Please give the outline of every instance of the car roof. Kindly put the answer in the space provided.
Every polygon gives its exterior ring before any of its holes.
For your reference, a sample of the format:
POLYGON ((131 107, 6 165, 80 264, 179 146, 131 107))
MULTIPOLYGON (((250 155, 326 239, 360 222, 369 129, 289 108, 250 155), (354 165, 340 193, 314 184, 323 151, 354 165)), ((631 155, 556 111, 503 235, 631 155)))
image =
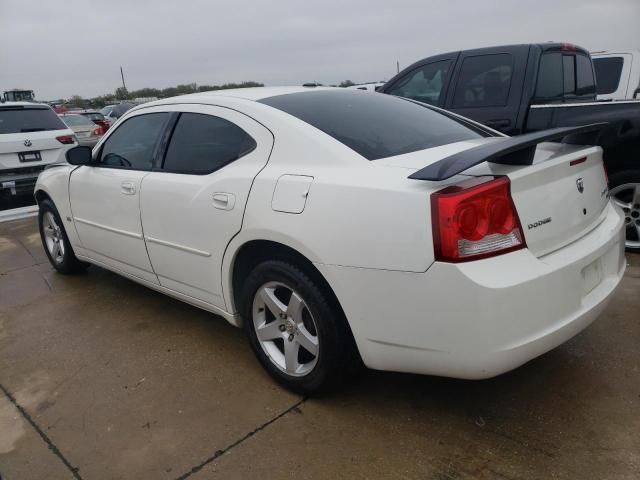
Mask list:
POLYGON ((7 107, 16 107, 21 106, 26 107, 47 108, 51 108, 48 104, 32 102, 26 102, 22 101, 16 102, 9 101, 5 102, 0 102, 0 108, 7 107))
POLYGON ((222 97, 247 100, 256 101, 275 96, 296 93, 325 90, 333 90, 337 87, 313 87, 291 86, 282 86, 280 87, 256 87, 210 91, 172 97, 146 103, 143 106, 174 104, 183 103, 186 99, 190 102, 194 102, 209 104, 215 104, 216 100, 222 97))

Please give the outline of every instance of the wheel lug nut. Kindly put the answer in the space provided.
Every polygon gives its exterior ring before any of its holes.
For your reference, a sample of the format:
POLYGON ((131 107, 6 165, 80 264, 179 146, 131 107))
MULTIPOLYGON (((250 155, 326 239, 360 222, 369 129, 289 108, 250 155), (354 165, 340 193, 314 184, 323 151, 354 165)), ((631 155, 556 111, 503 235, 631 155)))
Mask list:
POLYGON ((287 317, 288 316, 284 313, 280 313, 279 315, 281 319, 286 319, 287 317))
POLYGON ((282 333, 283 332, 286 330, 286 326, 283 324, 282 323, 279 327, 279 329, 282 333))
POLYGON ((288 338, 289 343, 290 342, 293 341, 294 335, 292 334, 290 334, 288 338))

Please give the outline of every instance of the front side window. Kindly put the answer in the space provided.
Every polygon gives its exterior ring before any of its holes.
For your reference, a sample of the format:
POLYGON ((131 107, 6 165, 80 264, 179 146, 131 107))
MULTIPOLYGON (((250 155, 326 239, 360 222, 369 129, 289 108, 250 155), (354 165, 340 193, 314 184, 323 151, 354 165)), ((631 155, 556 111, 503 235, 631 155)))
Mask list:
POLYGON ((443 88, 451 62, 452 61, 446 60, 429 64, 422 66, 411 72, 394 85, 387 93, 392 95, 399 96, 434 105, 439 105, 443 88))
POLYGON ((597 90, 597 94, 610 94, 616 91, 619 85, 623 66, 623 57, 604 57, 602 58, 597 58, 593 60, 595 70, 597 90))
POLYGON ((100 166, 123 168, 137 170, 151 170, 158 143, 169 117, 169 113, 152 113, 135 116, 125 121, 108 137, 101 149, 99 161, 100 166))
POLYGON ((460 108, 503 106, 507 104, 513 70, 513 60, 511 54, 494 54, 464 58, 454 96, 453 107, 460 108))
POLYGON ((163 169, 171 172, 197 174, 208 174, 247 154, 256 148, 256 141, 238 126, 222 118, 210 115, 191 113, 182 113, 179 118, 174 130, 166 154, 163 169))

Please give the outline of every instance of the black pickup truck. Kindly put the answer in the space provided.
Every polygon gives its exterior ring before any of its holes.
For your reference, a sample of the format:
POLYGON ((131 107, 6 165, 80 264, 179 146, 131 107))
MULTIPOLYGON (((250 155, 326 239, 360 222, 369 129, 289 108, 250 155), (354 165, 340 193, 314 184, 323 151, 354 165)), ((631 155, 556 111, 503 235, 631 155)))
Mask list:
POLYGON ((608 172, 612 197, 625 211, 627 226, 627 249, 640 251, 640 101, 596 101, 596 86, 592 59, 587 51, 572 44, 560 43, 544 43, 493 47, 452 52, 423 59, 406 68, 377 90, 383 93, 404 97, 437 106, 484 124, 509 135, 515 135, 558 127, 586 125, 603 122, 608 123, 595 142, 603 148, 608 172))

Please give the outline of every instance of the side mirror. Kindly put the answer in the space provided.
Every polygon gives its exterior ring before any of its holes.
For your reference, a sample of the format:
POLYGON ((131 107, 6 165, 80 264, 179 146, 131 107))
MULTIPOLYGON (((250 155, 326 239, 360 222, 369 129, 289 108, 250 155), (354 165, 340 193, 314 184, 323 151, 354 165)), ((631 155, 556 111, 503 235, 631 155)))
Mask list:
POLYGON ((92 148, 87 146, 77 146, 70 149, 66 152, 66 158, 68 163, 72 165, 87 165, 92 163, 92 148))

